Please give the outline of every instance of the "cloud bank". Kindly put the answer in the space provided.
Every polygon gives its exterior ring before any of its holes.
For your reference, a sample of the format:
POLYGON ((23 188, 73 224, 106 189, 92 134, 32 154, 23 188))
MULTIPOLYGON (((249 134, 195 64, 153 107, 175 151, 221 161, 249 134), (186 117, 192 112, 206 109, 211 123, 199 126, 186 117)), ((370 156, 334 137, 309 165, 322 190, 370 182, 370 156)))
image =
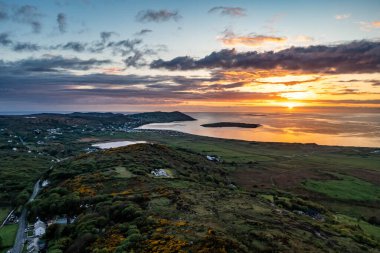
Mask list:
POLYGON ((279 69, 319 73, 374 73, 380 71, 380 42, 370 41, 354 41, 349 43, 330 46, 321 45, 317 46, 301 47, 293 47, 276 52, 271 51, 260 53, 255 51, 238 53, 235 49, 218 51, 211 54, 200 59, 196 59, 186 56, 177 57, 171 60, 166 61, 161 59, 151 62, 151 68, 163 68, 171 70, 213 69, 234 69, 238 68, 247 69, 279 69))
POLYGON ((15 9, 13 15, 13 20, 20 23, 24 23, 30 25, 34 33, 40 33, 42 25, 40 21, 41 16, 43 15, 38 11, 37 7, 30 5, 23 5, 16 8, 15 9))
POLYGON ((178 11, 174 11, 163 9, 159 10, 143 10, 139 12, 136 16, 136 20, 140 22, 156 22, 156 23, 168 21, 172 20, 177 21, 182 18, 178 11))
POLYGON ((229 7, 221 6, 217 6, 212 8, 207 12, 210 13, 217 13, 224 16, 239 17, 245 16, 246 14, 246 10, 242 8, 238 7, 229 7))

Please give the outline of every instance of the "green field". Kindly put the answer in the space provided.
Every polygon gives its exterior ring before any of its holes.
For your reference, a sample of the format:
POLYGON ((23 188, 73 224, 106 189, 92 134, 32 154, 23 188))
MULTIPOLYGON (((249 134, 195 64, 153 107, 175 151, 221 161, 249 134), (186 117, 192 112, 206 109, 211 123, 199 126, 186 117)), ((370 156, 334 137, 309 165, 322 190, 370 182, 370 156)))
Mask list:
POLYGON ((2 238, 3 244, 3 248, 0 250, 3 250, 3 252, 6 252, 6 250, 12 247, 14 242, 18 227, 18 225, 16 224, 10 224, 12 225, 7 225, 1 228, 0 231, 0 237, 2 238))
POLYGON ((342 223, 350 225, 357 226, 367 234, 373 238, 377 240, 380 240, 380 227, 372 225, 362 220, 353 218, 349 216, 339 214, 335 216, 337 220, 338 221, 342 223))
POLYGON ((0 224, 2 224, 2 223, 9 213, 10 209, 9 211, 9 208, 0 208, 0 224))
POLYGON ((380 187, 372 184, 368 182, 351 177, 345 176, 341 176, 341 179, 337 180, 327 180, 323 181, 309 180, 305 182, 305 187, 310 190, 321 193, 333 198, 345 200, 370 201, 380 201, 380 187))
POLYGON ((119 167, 115 167, 115 172, 117 173, 118 177, 123 178, 129 178, 133 177, 133 174, 124 167, 118 166, 119 167))

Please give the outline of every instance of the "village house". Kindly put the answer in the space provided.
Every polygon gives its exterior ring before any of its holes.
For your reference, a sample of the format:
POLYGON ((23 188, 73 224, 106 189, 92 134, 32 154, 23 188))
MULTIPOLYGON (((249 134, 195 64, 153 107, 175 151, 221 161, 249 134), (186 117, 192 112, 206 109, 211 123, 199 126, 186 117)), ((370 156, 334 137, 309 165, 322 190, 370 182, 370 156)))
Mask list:
POLYGON ((169 176, 165 170, 161 169, 154 169, 156 170, 153 170, 152 169, 151 174, 157 177, 169 177, 169 176))
POLYGON ((45 234, 46 232, 46 224, 43 222, 39 220, 34 224, 34 235, 37 237, 39 237, 45 234))
POLYGON ((44 180, 41 185, 43 187, 47 187, 49 185, 49 181, 48 180, 44 180))
POLYGON ((208 155, 206 156, 207 160, 212 161, 221 162, 221 159, 219 157, 215 156, 212 156, 208 155))

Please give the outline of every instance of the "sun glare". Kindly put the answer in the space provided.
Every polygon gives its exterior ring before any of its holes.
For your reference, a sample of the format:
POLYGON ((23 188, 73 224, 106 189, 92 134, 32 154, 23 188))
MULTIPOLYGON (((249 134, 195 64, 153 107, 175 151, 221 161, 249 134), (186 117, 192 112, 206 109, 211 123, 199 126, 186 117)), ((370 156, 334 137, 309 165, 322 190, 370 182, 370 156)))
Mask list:
POLYGON ((294 109, 294 108, 303 106, 304 104, 300 102, 279 102, 275 103, 277 106, 284 107, 290 110, 294 109))
POLYGON ((311 91, 307 91, 305 92, 289 92, 281 94, 280 96, 285 98, 292 99, 303 99, 312 98, 316 97, 315 93, 311 91))

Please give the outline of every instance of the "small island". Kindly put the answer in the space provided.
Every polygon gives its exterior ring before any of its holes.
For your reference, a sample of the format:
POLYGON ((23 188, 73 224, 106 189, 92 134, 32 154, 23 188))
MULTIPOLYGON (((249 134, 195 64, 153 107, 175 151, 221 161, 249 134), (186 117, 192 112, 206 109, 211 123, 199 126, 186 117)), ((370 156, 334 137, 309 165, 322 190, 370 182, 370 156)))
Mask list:
POLYGON ((203 124, 200 126, 207 127, 231 127, 248 128, 256 128, 262 126, 259 124, 244 123, 232 122, 218 122, 216 123, 203 124))

